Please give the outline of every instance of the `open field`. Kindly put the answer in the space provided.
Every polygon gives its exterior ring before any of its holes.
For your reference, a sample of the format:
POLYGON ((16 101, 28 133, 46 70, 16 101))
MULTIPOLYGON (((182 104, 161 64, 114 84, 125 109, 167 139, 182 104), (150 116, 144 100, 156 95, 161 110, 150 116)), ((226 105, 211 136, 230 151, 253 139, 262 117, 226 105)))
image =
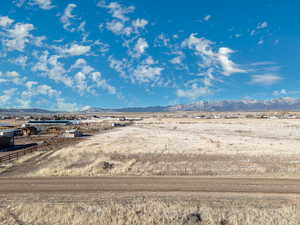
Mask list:
POLYGON ((300 146, 300 120, 293 120, 239 119, 202 120, 198 119, 152 119, 141 121, 132 126, 116 129, 90 137, 86 140, 77 144, 54 151, 48 156, 42 157, 38 164, 30 167, 31 163, 25 164, 26 169, 22 168, 8 171, 2 175, 25 176, 89 176, 112 175, 197 175, 220 176, 241 176, 300 177, 300 154, 298 146, 300 146))
POLYGON ((143 225, 195 225, 199 224, 204 225, 296 225, 300 223, 297 217, 297 207, 295 203, 295 196, 291 195, 286 196, 254 194, 256 195, 231 194, 231 195, 219 193, 210 194, 204 193, 142 193, 136 192, 133 197, 132 193, 111 193, 91 193, 51 194, 47 193, 41 194, 11 194, 0 195, 1 200, 0 213, 0 223, 10 225, 28 224, 35 225, 58 225, 62 224, 77 225, 85 224, 88 225, 101 224, 105 225, 109 224, 114 225, 132 225, 136 224, 143 225), (200 222, 198 216, 200 216, 202 222, 200 222))
MULTIPOLYGON (((0 194, 0 224, 58 225, 62 224, 79 225, 83 224, 140 225, 156 224, 177 225, 193 224, 210 225, 299 225, 299 206, 300 150, 300 119, 217 119, 163 118, 158 117, 136 121, 133 125, 94 132, 92 136, 60 142, 59 139, 47 145, 45 151, 39 151, 10 163, 1 165, 0 194), (159 176, 154 178, 148 176, 159 176)), ((17 143, 23 144, 43 137, 36 136, 18 139, 17 143)))

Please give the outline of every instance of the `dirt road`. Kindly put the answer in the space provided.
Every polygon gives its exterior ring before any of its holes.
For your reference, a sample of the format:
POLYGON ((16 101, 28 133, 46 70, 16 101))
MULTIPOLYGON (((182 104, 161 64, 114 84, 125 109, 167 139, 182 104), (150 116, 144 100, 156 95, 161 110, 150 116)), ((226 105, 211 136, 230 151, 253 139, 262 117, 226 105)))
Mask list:
POLYGON ((7 193, 36 193, 43 192, 51 193, 55 192, 60 193, 93 192, 209 192, 232 193, 254 193, 277 194, 295 194, 300 195, 300 179, 275 179, 253 178, 217 178, 195 177, 54 177, 50 178, 0 178, 0 194, 7 193))

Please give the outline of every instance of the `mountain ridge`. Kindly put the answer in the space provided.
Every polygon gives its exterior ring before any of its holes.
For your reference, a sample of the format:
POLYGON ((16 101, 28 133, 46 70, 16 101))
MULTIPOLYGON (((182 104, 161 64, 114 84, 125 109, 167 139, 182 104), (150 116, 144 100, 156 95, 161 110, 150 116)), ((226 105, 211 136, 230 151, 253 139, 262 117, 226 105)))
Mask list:
MULTIPOLYGON (((188 111, 211 112, 226 112, 249 111, 294 111, 300 111, 300 99, 290 98, 280 98, 268 100, 232 100, 210 101, 198 101, 193 103, 187 104, 181 104, 165 106, 134 107, 120 108, 115 109, 107 108, 96 107, 92 107, 88 109, 76 112, 82 113, 121 112, 165 112, 188 111)), ((0 113, 58 113, 64 111, 53 111, 44 109, 36 108, 26 108, 22 109, 16 108, 11 108, 9 109, 0 109, 0 113)))

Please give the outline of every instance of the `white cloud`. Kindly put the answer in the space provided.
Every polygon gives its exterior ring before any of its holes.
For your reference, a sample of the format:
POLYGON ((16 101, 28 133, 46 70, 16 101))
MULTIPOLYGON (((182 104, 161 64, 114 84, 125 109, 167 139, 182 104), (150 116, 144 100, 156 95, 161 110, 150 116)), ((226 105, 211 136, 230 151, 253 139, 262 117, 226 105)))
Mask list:
POLYGON ((202 19, 205 21, 207 21, 211 19, 211 15, 207 15, 202 19))
POLYGON ((139 38, 136 43, 135 47, 134 48, 134 53, 131 55, 134 57, 139 57, 143 54, 144 54, 145 51, 149 46, 147 42, 144 38, 139 38))
POLYGON ((278 76, 280 75, 272 74, 261 74, 259 75, 252 75, 250 83, 254 84, 265 85, 272 85, 276 83, 277 83, 282 80, 282 77, 278 76))
POLYGON ((162 33, 163 34, 161 34, 155 39, 156 45, 160 47, 161 46, 170 47, 169 42, 170 44, 170 39, 166 37, 166 35, 162 33))
POLYGON ((234 51, 228 48, 222 47, 220 47, 217 56, 221 65, 223 69, 223 72, 221 72, 225 75, 230 75, 234 73, 245 73, 246 71, 237 67, 235 63, 232 63, 234 62, 230 60, 230 54, 234 53, 234 51))
POLYGON ((234 52, 234 51, 229 48, 225 47, 223 47, 219 48, 217 52, 214 52, 212 46, 214 43, 204 38, 197 38, 195 34, 191 34, 190 37, 185 40, 182 44, 183 47, 186 47, 192 50, 194 50, 195 54, 201 57, 201 62, 199 63, 200 67, 208 69, 209 68, 214 68, 219 69, 222 74, 228 76, 234 73, 243 73, 247 72, 247 71, 240 68, 231 60, 230 59, 230 54, 234 52))
POLYGON ((137 81, 139 83, 147 83, 152 81, 156 81, 158 80, 163 69, 162 67, 158 67, 152 66, 145 64, 141 64, 143 65, 139 65, 135 70, 134 68, 132 80, 135 81, 137 81))
POLYGON ((43 41, 45 41, 47 39, 46 36, 38 36, 40 37, 35 37, 33 41, 34 41, 34 45, 38 47, 42 47, 43 45, 43 41))
POLYGON ((64 13, 60 18, 60 20, 63 24, 64 29, 70 31, 70 32, 74 32, 75 30, 74 28, 70 28, 70 27, 72 24, 71 20, 76 16, 72 14, 72 11, 78 6, 75 4, 70 3, 72 4, 68 4, 64 11, 64 13))
MULTIPOLYGON (((116 2, 112 2, 108 4, 105 3, 105 1, 100 1, 98 4, 99 7, 106 8, 111 15, 113 19, 112 20, 105 23, 105 25, 106 29, 112 32, 117 35, 120 35, 129 36, 133 34, 140 34, 140 33, 145 27, 148 23, 148 21, 144 19, 140 18, 134 19, 136 20, 132 20, 126 15, 135 11, 135 7, 133 6, 126 7, 116 2)), ((100 26, 99 24, 99 29, 102 30, 104 26, 102 23, 100 26)))
POLYGON ((26 79, 25 77, 21 77, 19 73, 15 71, 10 71, 6 72, 0 72, 0 83, 13 83, 17 85, 20 85, 24 83, 26 79))
POLYGON ((260 22, 257 26, 257 29, 263 29, 268 27, 268 23, 265 21, 261 23, 260 22))
POLYGON ((102 76, 100 72, 94 72, 90 75, 92 75, 92 79, 95 83, 97 87, 100 87, 105 90, 109 93, 111 94, 115 94, 117 93, 116 88, 108 84, 106 80, 101 78, 103 77, 102 76))
POLYGON ((169 61, 173 64, 181 64, 182 62, 182 57, 181 56, 177 56, 173 58, 169 61))
POLYGON ((78 56, 88 54, 86 53, 90 52, 91 48, 90 46, 79 45, 77 44, 72 44, 69 48, 60 49, 61 53, 66 54, 72 56, 78 56))
POLYGON ((27 0, 14 0, 13 3, 18 7, 22 7, 27 0))
POLYGON ((183 47, 186 47, 196 52, 194 53, 202 58, 202 62, 201 65, 204 66, 211 66, 215 64, 216 62, 216 55, 213 51, 211 45, 214 43, 204 38, 197 38, 195 34, 191 34, 182 44, 183 47))
POLYGON ((272 95, 276 96, 283 95, 287 95, 288 93, 286 89, 280 89, 282 90, 277 90, 273 91, 272 95))
POLYGON ((19 57, 12 59, 9 61, 24 68, 25 67, 26 67, 28 59, 28 57, 26 56, 19 56, 19 57))
POLYGON ((34 28, 34 26, 32 24, 16 23, 13 28, 7 30, 7 35, 8 39, 5 39, 4 42, 8 49, 11 50, 23 51, 25 49, 26 45, 30 40, 31 37, 32 39, 32 35, 30 33, 34 28))
POLYGON ((56 106, 55 109, 57 110, 64 111, 68 111, 73 112, 78 110, 78 107, 76 103, 70 103, 66 102, 63 98, 59 97, 61 98, 57 98, 56 102, 56 106))
POLYGON ((14 0, 13 3, 18 7, 22 7, 27 1, 27 5, 33 6, 36 5, 40 8, 45 10, 49 10, 53 8, 54 6, 52 4, 52 0, 14 0))
POLYGON ((174 57, 170 60, 168 61, 173 64, 182 67, 180 68, 184 68, 185 66, 183 62, 183 61, 185 57, 185 55, 183 51, 179 50, 176 50, 171 53, 175 55, 175 57, 174 57))
POLYGON ((60 57, 61 56, 55 55, 49 56, 49 52, 45 51, 44 51, 42 55, 38 56, 38 62, 33 66, 32 71, 37 72, 42 72, 44 75, 57 82, 61 82, 67 86, 71 87, 73 83, 71 78, 66 75, 66 70, 63 65, 63 64, 58 61, 60 57))
POLYGON ((132 22, 133 27, 138 28, 144 28, 148 23, 148 21, 144 19, 137 19, 133 21, 132 22))
POLYGON ((132 34, 133 30, 132 27, 128 26, 125 26, 124 22, 115 20, 113 20, 109 22, 106 25, 106 27, 107 29, 115 34, 120 35, 124 35, 128 36, 132 34))
POLYGON ((205 96, 211 93, 211 91, 206 87, 199 87, 198 84, 195 83, 191 85, 191 88, 186 90, 178 89, 176 93, 178 97, 188 98, 194 100, 202 96, 205 96))
POLYGON ((108 59, 109 63, 109 67, 111 68, 120 74, 121 77, 126 78, 127 78, 126 69, 127 65, 127 61, 125 59, 121 60, 118 60, 114 58, 111 55, 108 59))
POLYGON ((38 5, 41 9, 48 10, 52 9, 54 6, 52 5, 52 1, 50 0, 33 0, 33 4, 38 5))
POLYGON ((10 88, 12 89, 8 89, 3 91, 3 95, 0 95, 0 103, 1 105, 5 105, 7 103, 12 99, 15 94, 17 90, 16 88, 10 88))
POLYGON ((6 16, 2 16, 1 18, 0 16, 0 26, 3 27, 7 27, 11 25, 11 24, 15 21, 6 16))
POLYGON ((141 62, 136 66, 132 64, 126 59, 119 60, 115 59, 111 56, 109 58, 109 66, 120 74, 121 77, 131 80, 132 83, 145 83, 156 82, 160 80, 160 77, 161 73, 164 69, 163 67, 156 65, 154 65, 158 63, 150 56, 149 56, 144 60, 141 62))
POLYGON ((25 83, 25 86, 28 88, 20 94, 23 100, 28 100, 35 96, 43 95, 48 97, 52 97, 59 96, 60 94, 60 92, 47 85, 43 84, 42 85, 38 85, 38 82, 30 81, 29 81, 25 83))
MULTIPOLYGON (((213 91, 211 89, 215 82, 223 82, 223 76, 229 76, 235 73, 246 73, 247 71, 241 68, 235 63, 230 59, 230 55, 235 52, 233 50, 227 47, 220 47, 215 50, 213 42, 204 38, 198 38, 195 34, 191 34, 187 39, 182 42, 182 47, 192 50, 194 55, 198 56, 200 59, 198 63, 198 73, 196 74, 199 78, 187 82, 184 84, 190 88, 185 90, 181 89, 177 89, 177 97, 184 97, 192 99, 195 99, 201 96, 209 94, 213 91), (199 84, 200 81, 203 84, 199 84)), ((172 58, 172 63, 181 63, 181 58, 172 58)))
POLYGON ((86 91, 88 92, 89 91, 88 86, 86 81, 86 77, 85 73, 84 73, 80 71, 75 74, 74 79, 76 84, 76 88, 82 93, 86 91))
POLYGON ((126 21, 130 19, 126 16, 126 15, 135 11, 135 7, 134 6, 124 7, 118 3, 116 2, 112 2, 106 5, 104 1, 100 1, 98 4, 99 7, 105 8, 109 9, 109 13, 113 16, 112 17, 119 19, 123 21, 126 21))
POLYGON ((75 60, 77 61, 71 66, 70 71, 70 72, 74 70, 79 69, 79 70, 74 77, 77 88, 82 93, 86 92, 95 93, 95 88, 101 88, 111 94, 115 94, 117 93, 116 88, 112 86, 104 79, 102 77, 101 72, 97 71, 86 62, 86 60, 82 59, 75 60))

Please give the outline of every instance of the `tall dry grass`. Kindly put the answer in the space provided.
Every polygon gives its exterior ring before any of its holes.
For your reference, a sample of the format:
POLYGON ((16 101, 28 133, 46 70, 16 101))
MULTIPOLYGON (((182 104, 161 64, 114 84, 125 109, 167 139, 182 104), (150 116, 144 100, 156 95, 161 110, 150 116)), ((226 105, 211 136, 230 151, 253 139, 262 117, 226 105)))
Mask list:
POLYGON ((105 204, 101 203, 64 203, 60 204, 38 203, 25 203, 19 202, 9 203, 9 206, 1 208, 0 213, 0 223, 7 225, 21 224, 40 225, 107 225, 184 225, 188 214, 199 213, 202 218, 202 225, 220 225, 220 220, 225 219, 232 225, 295 225, 300 223, 296 219, 296 206, 283 206, 279 208, 266 208, 225 205, 221 208, 214 208, 186 201, 180 202, 166 202, 158 200, 149 200, 145 199, 123 203, 111 201, 105 204))

